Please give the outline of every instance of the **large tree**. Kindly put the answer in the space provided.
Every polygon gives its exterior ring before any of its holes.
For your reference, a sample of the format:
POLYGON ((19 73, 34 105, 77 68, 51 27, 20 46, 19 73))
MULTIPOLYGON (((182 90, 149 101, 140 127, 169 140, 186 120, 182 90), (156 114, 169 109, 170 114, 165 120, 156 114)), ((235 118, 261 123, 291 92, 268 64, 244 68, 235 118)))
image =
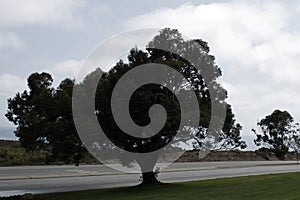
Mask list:
MULTIPOLYGON (((185 143, 191 140, 195 140, 198 148, 202 147, 208 134, 208 129, 211 118, 211 108, 212 110, 210 91, 208 90, 207 83, 211 84, 217 93, 214 100, 220 104, 224 104, 227 97, 225 89, 218 84, 217 79, 221 74, 221 70, 216 64, 213 56, 209 54, 209 47, 205 41, 199 40, 184 41, 181 34, 176 30, 165 28, 149 44, 145 51, 133 47, 128 56, 128 63, 124 63, 121 59, 108 73, 103 72, 99 69, 88 76, 79 87, 89 96, 90 89, 88 83, 97 80, 97 76, 101 76, 97 89, 96 98, 96 109, 97 117, 102 129, 110 140, 119 148, 130 152, 139 153, 148 153, 164 147, 172 141, 181 142, 185 143), (135 91, 131 97, 129 104, 130 115, 135 123, 140 126, 145 126, 150 123, 149 110, 153 105, 160 104, 165 108, 167 114, 166 123, 160 132, 152 137, 142 138, 134 137, 123 132, 116 123, 113 116, 111 104, 112 93, 117 83, 124 74, 141 65, 150 63, 154 63, 167 65, 183 75, 185 79, 180 81, 176 80, 171 72, 162 85, 152 84, 147 84, 140 87, 135 91), (181 116, 180 104, 175 94, 183 93, 186 90, 192 90, 196 95, 201 112, 201 117, 196 127, 184 127, 189 130, 178 130, 190 132, 189 137, 183 138, 175 138, 179 127, 181 116), (195 64, 204 65, 210 72, 205 81, 202 72, 194 63, 190 63, 179 55, 188 54, 193 47, 196 52, 199 63, 195 64), (171 51, 167 51, 157 48, 162 43, 166 46, 170 47, 171 51)), ((220 143, 219 148, 231 148, 246 147, 245 141, 241 141, 240 132, 241 126, 236 124, 230 105, 226 105, 227 108, 226 113, 225 126, 220 130, 214 130, 219 132, 219 136, 216 140, 220 143)), ((132 161, 136 161, 142 169, 143 178, 143 182, 156 182, 154 167, 158 159, 159 155, 150 162, 144 163, 138 157, 124 158, 121 150, 119 159, 122 160, 123 164, 128 164, 132 161), (152 169, 148 172, 144 172, 143 168, 152 169)), ((107 144, 99 141, 96 146, 103 151, 107 144)), ((135 85, 135 79, 130 80, 135 85)), ((83 119, 87 121, 87 128, 89 120, 83 119)), ((154 67, 149 64, 148 67, 154 67)), ((116 97, 122 99, 122 96, 116 97)))
POLYGON ((252 130, 256 136, 256 138, 254 141, 257 146, 264 146, 270 149, 278 158, 283 159, 285 155, 288 151, 291 146, 292 148, 292 142, 293 138, 296 142, 298 140, 295 134, 295 126, 293 117, 286 111, 275 110, 272 114, 268 115, 262 119, 257 123, 261 130, 257 132, 254 128, 252 130))
MULTIPOLYGON (((184 41, 181 34, 177 30, 163 29, 149 44, 145 51, 133 47, 128 56, 128 63, 120 61, 108 72, 103 72, 99 69, 87 76, 81 84, 75 85, 73 80, 67 79, 62 82, 56 90, 52 86, 52 76, 46 73, 34 73, 28 79, 29 91, 25 91, 8 100, 8 107, 7 118, 17 126, 16 134, 20 139, 22 145, 28 150, 47 148, 51 153, 50 160, 57 160, 67 162, 78 162, 84 149, 83 145, 78 136, 73 121, 75 116, 85 123, 84 131, 95 130, 91 119, 83 115, 74 116, 71 111, 72 103, 71 99, 73 85, 84 96, 88 99, 93 91, 89 86, 98 81, 101 76, 96 93, 96 99, 90 99, 91 102, 95 101, 95 107, 93 111, 97 114, 97 119, 110 141, 121 150, 114 154, 124 164, 129 164, 135 160, 140 166, 143 172, 143 182, 151 182, 156 181, 154 167, 158 159, 159 155, 152 157, 147 163, 143 162, 144 153, 152 152, 161 148, 166 148, 166 144, 173 143, 172 150, 183 147, 182 144, 192 140, 196 141, 196 147, 200 149, 207 143, 207 138, 212 134, 208 131, 218 132, 217 145, 208 147, 213 148, 245 148, 245 142, 241 140, 240 134, 241 126, 235 122, 234 116, 230 105, 225 103, 227 96, 226 90, 216 81, 221 74, 221 69, 216 65, 214 57, 209 54, 209 48, 206 42, 201 40, 184 41), (126 134, 120 129, 114 120, 111 107, 111 100, 113 89, 122 76, 127 72, 143 64, 150 63, 162 64, 170 67, 183 75, 184 79, 179 80, 175 78, 173 73, 169 73, 162 84, 147 84, 140 87, 133 93, 129 103, 130 116, 136 125, 145 126, 152 120, 161 117, 154 114, 151 119, 148 114, 153 105, 161 104, 167 113, 166 122, 162 129, 154 136, 141 138, 126 134), (182 115, 179 101, 176 96, 188 90, 195 93, 201 113, 200 121, 193 127, 185 127, 178 131, 182 115), (209 130, 209 125, 212 118, 212 101, 217 102, 221 107, 225 105, 226 113, 224 127, 216 130, 209 130), (193 64, 179 55, 195 54, 197 58, 193 64), (124 150, 142 155, 138 157, 125 157, 124 150), (162 44, 169 47, 171 51, 166 51, 156 47, 162 44), (188 132, 183 139, 176 136, 177 132, 188 132), (212 93, 208 88, 208 83, 216 95, 211 98, 212 93), (205 70, 209 72, 204 79, 203 75, 205 70), (204 66, 204 71, 199 69, 198 65, 204 66)), ((91 137, 93 148, 100 153, 118 150, 104 140, 97 140, 97 142, 91 137)), ((188 103, 192 96, 185 96, 188 103)), ((222 116, 213 119, 223 121, 222 116)), ((122 95, 116 98, 123 99, 122 95)), ((190 110, 191 114, 197 111, 190 110)), ((82 113, 86 112, 83 107, 82 113)), ((130 81, 135 83, 134 79, 130 81)), ((94 137, 97 138, 97 132, 94 137)))

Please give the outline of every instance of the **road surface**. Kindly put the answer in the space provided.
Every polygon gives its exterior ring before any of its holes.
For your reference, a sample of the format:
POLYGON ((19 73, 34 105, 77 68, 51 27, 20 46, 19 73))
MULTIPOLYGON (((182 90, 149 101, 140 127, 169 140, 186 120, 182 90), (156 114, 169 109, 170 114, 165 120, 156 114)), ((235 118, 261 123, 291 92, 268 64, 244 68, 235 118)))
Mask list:
MULTIPOLYGON (((79 167, 71 166, 39 166, 17 167, 0 167, 0 196, 7 196, 28 193, 39 194, 44 193, 60 192, 93 189, 137 185, 139 182, 140 174, 135 169, 130 173, 119 172, 103 165, 88 165, 79 167)), ((175 163, 161 170, 158 178, 163 182, 176 182, 211 179, 218 178, 242 176, 264 174, 300 171, 300 165, 296 165, 295 162, 281 161, 244 161, 242 162, 208 162, 186 163, 175 163)))

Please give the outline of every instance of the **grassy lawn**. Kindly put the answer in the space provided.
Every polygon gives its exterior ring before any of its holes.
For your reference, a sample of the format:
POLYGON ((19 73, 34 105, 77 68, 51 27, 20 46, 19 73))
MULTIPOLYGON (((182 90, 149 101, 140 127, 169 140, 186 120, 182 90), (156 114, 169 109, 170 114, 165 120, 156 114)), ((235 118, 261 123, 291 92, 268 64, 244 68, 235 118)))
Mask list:
POLYGON ((175 200, 178 199, 192 200, 215 199, 229 199, 227 200, 238 199, 246 200, 249 199, 265 200, 270 199, 270 200, 279 199, 300 199, 300 173, 286 173, 288 174, 267 175, 244 177, 209 180, 171 184, 155 185, 149 186, 129 187, 109 189, 92 190, 88 191, 52 194, 38 196, 41 198, 47 200, 96 200, 103 199, 114 200, 159 199, 175 200))

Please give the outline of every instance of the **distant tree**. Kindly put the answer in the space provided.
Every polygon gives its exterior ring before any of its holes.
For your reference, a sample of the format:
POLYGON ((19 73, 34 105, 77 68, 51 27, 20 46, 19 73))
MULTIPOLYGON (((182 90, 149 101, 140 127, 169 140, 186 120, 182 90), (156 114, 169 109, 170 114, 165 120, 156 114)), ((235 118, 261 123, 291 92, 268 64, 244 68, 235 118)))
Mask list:
POLYGON ((287 139, 287 143, 290 149, 291 149, 296 153, 297 159, 297 163, 299 163, 300 144, 300 134, 299 123, 294 123, 291 128, 291 130, 289 134, 287 139))
MULTIPOLYGON (((211 116, 211 105, 210 92, 208 91, 206 83, 209 82, 215 86, 213 87, 221 93, 226 90, 220 86, 216 80, 219 76, 221 71, 219 67, 215 64, 213 56, 209 55, 209 48, 206 42, 200 40, 184 41, 180 33, 176 30, 165 28, 149 44, 145 52, 134 47, 130 52, 128 56, 129 63, 124 63, 121 59, 108 73, 102 72, 99 70, 87 76, 80 86, 87 96, 89 96, 89 82, 93 82, 97 76, 102 76, 98 84, 96 96, 96 113, 102 129, 113 143, 120 148, 131 152, 142 153, 151 152, 163 147, 174 139, 186 142, 184 138, 174 138, 177 132, 180 121, 180 105, 174 93, 179 93, 189 89, 194 91, 198 99, 201 115, 200 121, 198 127, 189 127, 194 131, 199 131, 208 128, 211 116), (113 89, 120 78, 128 71, 140 65, 148 63, 154 63, 165 64, 181 73, 188 81, 188 83, 184 81, 175 82, 171 73, 168 80, 167 78, 163 85, 149 84, 142 86, 135 91, 130 100, 129 110, 133 121, 140 126, 144 126, 150 123, 148 114, 149 108, 155 104, 159 104, 163 106, 168 114, 165 126, 159 133, 152 137, 148 138, 136 138, 124 133, 117 125, 112 114, 111 103, 111 97, 113 89), (163 43, 175 52, 185 53, 184 51, 193 48, 193 42, 198 42, 199 48, 194 50, 198 53, 199 59, 210 69, 211 75, 204 81, 200 71, 193 65, 176 54, 155 48, 156 44, 163 43), (173 86, 173 92, 166 87, 169 83, 173 86)), ((241 126, 236 123, 230 105, 227 105, 227 113, 224 130, 217 130, 222 132, 219 141, 222 147, 229 146, 232 148, 240 147, 245 149, 246 145, 241 139, 240 134, 241 126)), ((152 182, 156 182, 154 167, 158 158, 150 164, 148 163, 147 169, 151 164, 152 171, 143 174, 143 183, 152 182)), ((120 152, 120 160, 126 165, 135 160, 140 166, 143 172, 144 165, 138 158, 122 159, 122 153, 120 152)), ((207 130, 203 135, 198 134, 194 139, 201 145, 206 136, 207 130)), ((227 97, 225 96, 217 96, 218 100, 221 104, 227 97)), ((104 144, 98 148, 102 149, 108 145, 104 144)))
POLYGON ((22 146, 28 151, 32 151, 41 149, 45 149, 51 152, 50 156, 47 160, 51 161, 59 161, 67 163, 74 163, 78 164, 82 153, 84 150, 83 146, 79 138, 73 121, 72 110, 72 93, 74 81, 69 79, 62 81, 56 91, 52 86, 53 79, 49 73, 34 73, 28 77, 28 85, 29 91, 26 90, 22 93, 17 93, 15 97, 8 100, 8 110, 6 117, 17 126, 15 134, 19 139, 22 146))
POLYGON ((291 139, 295 136, 293 128, 294 126, 294 120, 292 116, 286 111, 275 110, 272 114, 267 116, 259 121, 257 124, 262 131, 258 132, 254 129, 252 130, 256 136, 256 138, 254 141, 257 146, 261 146, 262 145, 268 147, 278 158, 283 159, 285 155, 288 151, 291 146, 289 139, 291 139))

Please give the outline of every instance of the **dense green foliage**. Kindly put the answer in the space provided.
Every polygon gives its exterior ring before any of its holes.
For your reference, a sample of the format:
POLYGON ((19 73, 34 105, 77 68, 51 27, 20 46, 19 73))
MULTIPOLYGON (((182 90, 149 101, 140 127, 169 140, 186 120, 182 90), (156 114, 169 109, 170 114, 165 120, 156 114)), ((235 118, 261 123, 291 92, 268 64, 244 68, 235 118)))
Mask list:
POLYGON ((15 166, 22 165, 20 166, 29 165, 41 165, 45 164, 48 156, 49 156, 49 152, 48 152, 44 150, 37 150, 30 152, 26 152, 24 148, 20 148, 0 147, 0 166, 15 166))

